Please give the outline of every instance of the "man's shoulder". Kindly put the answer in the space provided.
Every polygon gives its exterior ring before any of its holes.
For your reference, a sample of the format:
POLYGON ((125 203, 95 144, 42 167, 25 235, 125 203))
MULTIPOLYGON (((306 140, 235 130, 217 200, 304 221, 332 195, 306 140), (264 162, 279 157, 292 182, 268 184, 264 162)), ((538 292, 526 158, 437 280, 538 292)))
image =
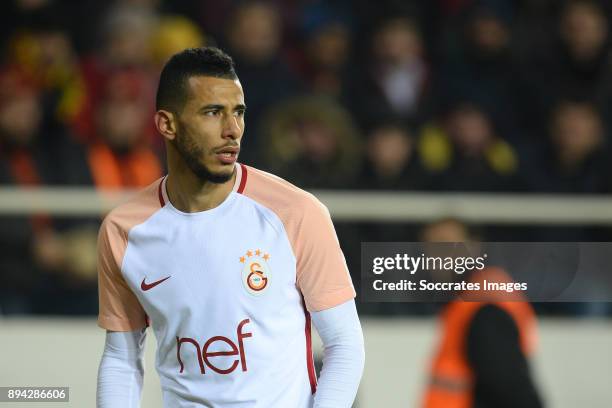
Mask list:
POLYGON ((131 228, 142 223, 163 207, 160 188, 163 177, 155 181, 148 186, 138 191, 125 201, 114 208, 107 214, 102 223, 101 230, 110 229, 116 232, 127 235, 131 228))
POLYGON ((248 166, 244 166, 246 170, 246 175, 247 179, 242 194, 274 210, 289 211, 301 211, 311 208, 320 208, 325 206, 312 194, 298 187, 286 180, 274 174, 248 166))

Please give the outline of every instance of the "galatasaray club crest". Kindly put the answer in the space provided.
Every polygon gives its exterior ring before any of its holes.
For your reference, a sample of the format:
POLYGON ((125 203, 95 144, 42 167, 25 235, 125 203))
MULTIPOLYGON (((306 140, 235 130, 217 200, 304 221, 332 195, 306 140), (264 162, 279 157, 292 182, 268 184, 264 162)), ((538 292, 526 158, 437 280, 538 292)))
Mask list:
POLYGON ((242 282, 247 292, 256 296, 261 295, 270 286, 271 274, 267 261, 270 259, 270 255, 258 249, 256 250, 248 250, 244 255, 240 257, 240 262, 243 266, 242 273, 242 282))

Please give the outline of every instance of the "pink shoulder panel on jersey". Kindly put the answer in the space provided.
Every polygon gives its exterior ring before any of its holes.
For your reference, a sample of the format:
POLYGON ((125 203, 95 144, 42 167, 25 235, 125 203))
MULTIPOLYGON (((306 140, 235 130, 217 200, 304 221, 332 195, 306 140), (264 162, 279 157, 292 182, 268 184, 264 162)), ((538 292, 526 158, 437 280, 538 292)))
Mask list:
POLYGON ((135 226, 144 222, 164 205, 161 187, 163 179, 159 179, 127 202, 114 209, 104 220, 100 229, 98 239, 98 267, 99 305, 98 326, 113 331, 131 331, 141 329, 147 325, 147 320, 145 312, 134 294, 127 285, 121 272, 121 267, 127 246, 129 231, 135 226))
POLYGON ((345 260, 338 241, 336 233, 327 208, 312 195, 273 175, 241 164, 241 177, 237 191, 254 200, 275 213, 282 222, 296 258, 296 283, 302 293, 307 309, 312 312, 334 307, 355 297, 355 293, 345 260))

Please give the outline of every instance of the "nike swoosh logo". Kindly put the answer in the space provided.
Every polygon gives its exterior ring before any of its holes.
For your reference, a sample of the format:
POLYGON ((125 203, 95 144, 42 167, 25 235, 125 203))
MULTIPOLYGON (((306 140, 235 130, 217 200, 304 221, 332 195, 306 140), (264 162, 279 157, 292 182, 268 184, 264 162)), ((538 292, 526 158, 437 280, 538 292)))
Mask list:
POLYGON ((144 291, 148 291, 149 290, 160 284, 170 278, 172 276, 169 276, 167 277, 154 282, 148 284, 145 282, 146 278, 147 277, 143 278, 141 285, 141 289, 144 291))

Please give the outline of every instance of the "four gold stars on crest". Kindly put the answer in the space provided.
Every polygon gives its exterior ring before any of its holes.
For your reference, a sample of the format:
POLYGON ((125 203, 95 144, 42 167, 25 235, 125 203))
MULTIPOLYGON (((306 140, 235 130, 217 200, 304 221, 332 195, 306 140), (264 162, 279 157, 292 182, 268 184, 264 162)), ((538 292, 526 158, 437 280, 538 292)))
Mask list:
POLYGON ((246 259, 251 257, 254 255, 262 258, 266 261, 268 261, 270 257, 270 255, 266 253, 263 254, 263 256, 260 254, 264 253, 259 249, 257 249, 253 254, 253 251, 249 250, 246 252, 245 256, 241 256, 239 259, 241 263, 245 263, 246 259))

